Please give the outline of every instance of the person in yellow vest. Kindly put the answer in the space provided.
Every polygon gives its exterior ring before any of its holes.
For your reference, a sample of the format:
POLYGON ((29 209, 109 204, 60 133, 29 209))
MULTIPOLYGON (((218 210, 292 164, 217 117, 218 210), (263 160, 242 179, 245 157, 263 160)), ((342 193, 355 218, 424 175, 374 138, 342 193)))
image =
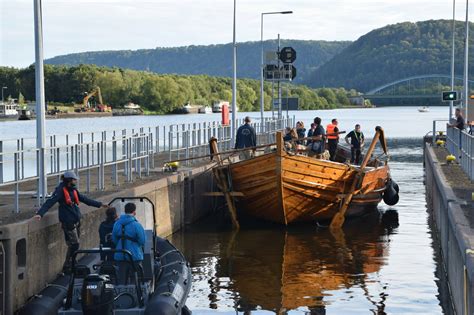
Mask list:
POLYGON ((338 123, 337 119, 332 119, 331 124, 328 124, 326 128, 326 133, 328 141, 328 148, 330 155, 330 159, 331 161, 335 161, 337 148, 339 140, 339 136, 338 134, 339 130, 337 126, 339 124, 338 123))

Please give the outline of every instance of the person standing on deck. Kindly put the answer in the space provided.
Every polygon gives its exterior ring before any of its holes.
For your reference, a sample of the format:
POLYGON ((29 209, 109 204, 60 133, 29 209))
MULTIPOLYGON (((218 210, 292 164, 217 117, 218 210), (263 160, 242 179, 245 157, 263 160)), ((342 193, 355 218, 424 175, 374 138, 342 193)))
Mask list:
POLYGON ((331 161, 335 161, 337 148, 339 140, 339 133, 338 135, 339 130, 337 126, 339 124, 338 123, 337 119, 332 119, 332 120, 331 124, 328 124, 326 128, 326 133, 328 141, 328 148, 330 155, 330 159, 331 161))
POLYGON ((255 146, 257 145, 256 140, 256 133, 253 127, 250 125, 251 121, 250 117, 246 116, 244 120, 245 124, 238 128, 236 138, 235 149, 254 148, 250 150, 245 150, 240 153, 240 160, 247 159, 252 157, 255 151, 255 146))
POLYGON ((308 146, 308 155, 311 156, 315 156, 321 158, 321 154, 324 152, 325 148, 324 143, 325 145, 325 131, 322 125, 321 124, 321 118, 317 116, 314 120, 315 128, 313 134, 312 133, 311 145, 308 146))
POLYGON ((114 254, 114 259, 117 263, 119 268, 119 272, 117 280, 119 284, 127 284, 133 269, 132 262, 135 266, 135 268, 139 269, 143 268, 141 264, 144 257, 142 249, 146 241, 146 235, 143 227, 136 218, 136 205, 133 203, 127 203, 124 208, 125 211, 115 223, 113 227, 112 235, 112 239, 116 249, 128 250, 131 253, 133 262, 128 261, 131 258, 122 253, 118 252, 114 254))
POLYGON ((461 130, 462 132, 465 128, 465 120, 463 116, 460 108, 456 108, 455 112, 456 122, 451 124, 448 124, 448 127, 455 127, 461 130))
POLYGON ((356 123, 355 128, 355 129, 345 136, 345 142, 351 146, 351 164, 359 164, 360 160, 361 150, 364 145, 364 135, 361 131, 360 125, 356 123), (349 143, 349 139, 350 137, 351 141, 349 143))
POLYGON ((75 173, 71 171, 67 171, 62 176, 62 181, 56 188, 52 195, 36 213, 35 218, 40 220, 54 204, 59 203, 58 214, 60 223, 64 233, 66 245, 68 247, 65 260, 63 266, 63 273, 69 273, 71 268, 72 256, 75 251, 79 249, 80 227, 81 212, 79 206, 81 201, 87 205, 99 208, 108 208, 108 206, 89 198, 78 192, 77 188, 77 182, 78 178, 75 173))

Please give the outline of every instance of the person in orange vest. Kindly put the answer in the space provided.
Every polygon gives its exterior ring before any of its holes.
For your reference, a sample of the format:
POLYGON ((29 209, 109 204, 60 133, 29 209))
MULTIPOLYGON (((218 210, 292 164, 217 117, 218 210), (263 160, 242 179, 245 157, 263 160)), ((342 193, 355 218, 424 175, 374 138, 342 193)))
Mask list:
POLYGON ((337 148, 339 140, 339 136, 338 134, 339 130, 337 126, 339 124, 338 123, 337 119, 332 119, 332 120, 331 124, 328 124, 326 128, 326 133, 328 141, 328 148, 330 155, 330 159, 331 161, 335 161, 337 148))
POLYGON ((77 191, 77 183, 78 177, 73 171, 66 171, 62 176, 62 181, 56 188, 52 195, 36 213, 35 218, 40 220, 54 204, 59 203, 58 214, 60 223, 63 230, 66 244, 68 248, 63 268, 63 273, 70 273, 70 269, 72 260, 72 256, 75 251, 79 249, 80 225, 81 213, 79 207, 80 202, 98 208, 108 208, 108 206, 98 201, 88 198, 77 191))

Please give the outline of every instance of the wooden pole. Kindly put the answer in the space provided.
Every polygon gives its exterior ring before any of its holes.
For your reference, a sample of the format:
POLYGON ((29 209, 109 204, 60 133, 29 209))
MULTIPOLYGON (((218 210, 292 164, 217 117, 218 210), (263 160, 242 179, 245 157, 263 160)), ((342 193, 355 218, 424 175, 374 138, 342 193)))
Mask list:
POLYGON ((235 204, 233 196, 229 186, 228 175, 223 167, 223 161, 220 154, 218 154, 217 139, 215 138, 211 138, 210 143, 211 148, 212 152, 216 158, 216 162, 218 163, 218 167, 213 169, 213 173, 216 179, 216 182, 219 188, 222 192, 224 194, 228 209, 230 213, 232 221, 233 226, 236 230, 240 229, 240 225, 237 218, 237 213, 235 204))
POLYGON ((375 146, 379 139, 381 134, 383 134, 383 129, 380 127, 376 127, 376 133, 365 156, 363 161, 355 176, 348 193, 345 197, 342 205, 339 210, 334 216, 332 220, 330 225, 330 229, 340 229, 344 223, 345 219, 345 214, 351 201, 354 194, 355 189, 360 183, 362 177, 361 175, 370 159, 375 147, 375 146))

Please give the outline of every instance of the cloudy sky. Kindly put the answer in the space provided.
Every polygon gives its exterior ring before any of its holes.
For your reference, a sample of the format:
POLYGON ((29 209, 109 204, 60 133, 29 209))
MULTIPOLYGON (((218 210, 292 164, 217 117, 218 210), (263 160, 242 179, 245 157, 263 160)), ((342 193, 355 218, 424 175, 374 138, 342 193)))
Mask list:
MULTIPOLYGON (((44 53, 46 58, 63 54, 86 51, 132 49, 225 43, 232 42, 232 24, 233 0, 50 0, 43 0, 44 53)), ((294 15, 283 15, 265 16, 264 38, 275 38, 279 32, 283 38, 325 40, 354 40, 375 28, 404 21, 418 21, 432 19, 450 19, 452 15, 452 0, 447 0, 237 0, 237 41, 251 41, 260 40, 260 13, 269 11, 294 10, 294 15)), ((0 0, 0 66, 24 67, 31 64, 34 60, 33 0, 0 0)), ((464 3, 457 0, 457 19, 464 19, 464 3)))

